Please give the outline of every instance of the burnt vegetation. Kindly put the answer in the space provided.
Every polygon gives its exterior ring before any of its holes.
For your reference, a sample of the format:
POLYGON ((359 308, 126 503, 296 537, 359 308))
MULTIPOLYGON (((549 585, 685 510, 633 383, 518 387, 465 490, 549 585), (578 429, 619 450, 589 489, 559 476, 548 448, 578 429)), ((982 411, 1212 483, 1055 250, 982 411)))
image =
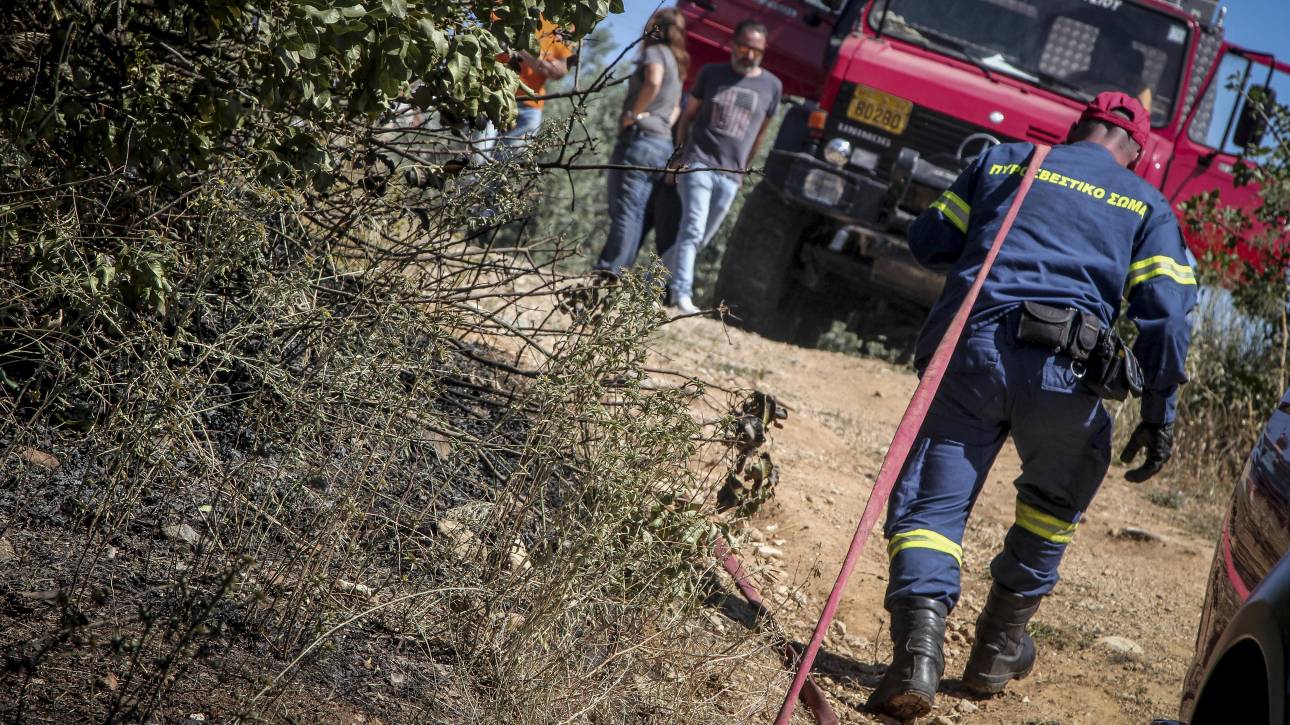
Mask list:
POLYGON ((588 29, 611 8, 601 0, 508 3, 294 0, 127 3, 86 1, 7 3, 0 25, 0 323, 0 719, 36 722, 151 722, 187 719, 310 721, 374 715, 386 722, 624 720, 730 721, 766 703, 722 696, 750 668, 776 667, 751 636, 703 627, 700 586, 720 523, 714 494, 733 443, 727 415, 699 422, 690 407, 712 392, 683 376, 648 374, 644 341, 665 319, 649 286, 632 278, 610 293, 587 279, 558 272, 577 244, 530 234, 517 246, 498 230, 526 215, 545 176, 570 169, 580 150, 568 144, 586 101, 612 76, 583 79, 575 110, 515 158, 469 170, 460 163, 471 127, 490 116, 504 125, 514 112, 514 74, 492 59, 505 47, 527 46, 538 13, 559 24, 588 29), (691 461, 706 456, 715 469, 699 473, 691 461))

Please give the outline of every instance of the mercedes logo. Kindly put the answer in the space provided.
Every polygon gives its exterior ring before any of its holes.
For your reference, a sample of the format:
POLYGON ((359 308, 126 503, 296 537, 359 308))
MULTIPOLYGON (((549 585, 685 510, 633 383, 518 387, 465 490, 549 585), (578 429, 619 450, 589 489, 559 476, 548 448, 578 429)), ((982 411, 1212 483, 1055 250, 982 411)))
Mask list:
POLYGON ((965 138, 960 144, 957 150, 957 157, 966 164, 971 162, 978 156, 993 146, 1001 144, 1000 140, 987 133, 975 133, 965 138))

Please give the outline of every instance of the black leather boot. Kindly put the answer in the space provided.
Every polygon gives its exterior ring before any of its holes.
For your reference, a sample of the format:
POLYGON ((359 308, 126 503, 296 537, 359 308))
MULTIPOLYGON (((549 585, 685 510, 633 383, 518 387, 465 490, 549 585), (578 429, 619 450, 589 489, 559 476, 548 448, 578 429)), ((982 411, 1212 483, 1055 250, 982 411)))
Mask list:
POLYGON ((891 635, 894 645, 893 661, 867 703, 869 709, 887 714, 902 720, 910 720, 925 715, 930 711, 944 668, 943 644, 947 609, 942 603, 924 597, 906 597, 889 602, 891 617, 891 635))
POLYGON ((1009 680, 1025 678, 1033 668, 1036 657, 1036 649, 1032 638, 1026 633, 1025 626, 1038 608, 1043 596, 1024 596, 1014 593, 995 583, 992 587, 986 604, 977 621, 975 639, 963 677, 963 685, 980 694, 993 694, 1003 690, 1009 680))

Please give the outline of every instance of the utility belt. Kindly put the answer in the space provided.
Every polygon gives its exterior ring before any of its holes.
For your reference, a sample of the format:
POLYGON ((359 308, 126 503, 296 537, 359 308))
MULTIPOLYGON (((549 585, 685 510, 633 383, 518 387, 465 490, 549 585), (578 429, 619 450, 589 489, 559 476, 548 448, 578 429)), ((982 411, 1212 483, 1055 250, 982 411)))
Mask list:
POLYGON ((1113 329, 1103 326, 1097 318, 1074 308, 1060 308, 1029 301, 1022 304, 1017 340, 1042 346, 1056 353, 1064 353, 1072 359, 1072 371, 1097 397, 1122 401, 1129 396, 1140 397, 1144 382, 1140 366, 1131 350, 1113 329))

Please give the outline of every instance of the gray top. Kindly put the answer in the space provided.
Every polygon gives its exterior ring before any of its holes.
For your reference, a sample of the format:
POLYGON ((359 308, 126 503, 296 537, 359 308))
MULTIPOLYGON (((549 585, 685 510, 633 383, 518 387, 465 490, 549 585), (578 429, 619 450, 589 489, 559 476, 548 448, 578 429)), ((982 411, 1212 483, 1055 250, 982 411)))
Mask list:
POLYGON ((657 94, 644 109, 649 115, 638 120, 635 125, 646 135, 671 139, 671 122, 673 111, 680 100, 682 85, 675 58, 669 48, 661 44, 654 44, 644 48, 636 70, 630 78, 623 109, 627 112, 631 110, 642 85, 647 64, 661 64, 664 69, 662 82, 657 94))
MULTIPOLYGON (((744 169, 752 146, 763 122, 775 113, 782 95, 782 82, 765 68, 756 76, 744 76, 735 71, 729 63, 712 63, 701 68, 691 91, 693 97, 703 102, 688 135, 683 162, 689 164, 699 163, 711 167, 727 169, 744 169)), ((739 172, 725 172, 732 176, 739 176, 739 172)))

